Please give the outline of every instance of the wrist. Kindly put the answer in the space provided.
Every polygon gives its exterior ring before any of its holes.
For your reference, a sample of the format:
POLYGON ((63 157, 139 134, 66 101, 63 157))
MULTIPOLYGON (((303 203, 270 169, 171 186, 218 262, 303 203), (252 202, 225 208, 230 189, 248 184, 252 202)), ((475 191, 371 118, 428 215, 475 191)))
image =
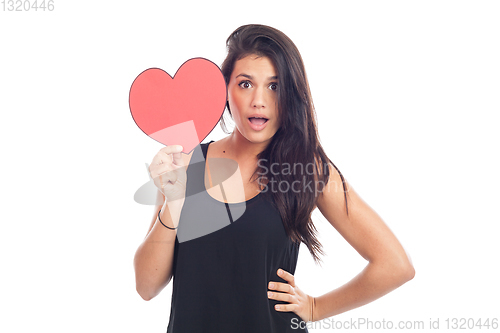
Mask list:
POLYGON ((316 320, 315 317, 316 315, 317 317, 316 308, 316 301, 315 297, 311 296, 309 296, 310 302, 310 322, 314 322, 316 320))
POLYGON ((172 212, 177 212, 178 210, 179 214, 183 206, 185 201, 185 198, 181 198, 183 199, 178 199, 170 201, 165 200, 163 205, 162 210, 168 209, 172 212))
POLYGON ((185 200, 174 200, 176 201, 165 202, 161 208, 158 213, 158 219, 160 223, 169 229, 177 229, 180 219, 182 208, 185 200))

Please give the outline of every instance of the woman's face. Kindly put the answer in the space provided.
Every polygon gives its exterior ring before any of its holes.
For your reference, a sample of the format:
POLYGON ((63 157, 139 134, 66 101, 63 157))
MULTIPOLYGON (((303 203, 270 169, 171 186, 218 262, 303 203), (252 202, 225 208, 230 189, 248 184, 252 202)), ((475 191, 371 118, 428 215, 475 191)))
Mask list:
POLYGON ((262 143, 271 139, 280 127, 280 121, 278 116, 277 97, 278 78, 274 66, 269 58, 253 55, 249 55, 235 62, 234 68, 228 86, 228 100, 231 113, 235 123, 236 129, 241 135, 249 141, 255 143, 262 143), (256 119, 260 117, 265 119, 256 119))

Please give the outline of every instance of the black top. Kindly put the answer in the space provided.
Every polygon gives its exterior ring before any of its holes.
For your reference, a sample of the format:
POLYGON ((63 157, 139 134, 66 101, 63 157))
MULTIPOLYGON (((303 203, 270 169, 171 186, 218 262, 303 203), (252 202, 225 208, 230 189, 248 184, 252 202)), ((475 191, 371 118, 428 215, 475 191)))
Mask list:
POLYGON ((217 200, 207 193, 204 183, 206 152, 211 141, 196 147, 187 171, 187 181, 186 198, 181 214, 174 251, 173 276, 173 290, 170 316, 167 333, 225 333, 308 332, 306 328, 298 329, 302 319, 293 312, 280 312, 274 309, 274 305, 289 303, 269 299, 267 295, 269 281, 287 282, 276 275, 279 267, 294 275, 300 247, 287 236, 279 213, 269 200, 268 193, 261 192, 256 196, 245 202, 228 204, 217 200))

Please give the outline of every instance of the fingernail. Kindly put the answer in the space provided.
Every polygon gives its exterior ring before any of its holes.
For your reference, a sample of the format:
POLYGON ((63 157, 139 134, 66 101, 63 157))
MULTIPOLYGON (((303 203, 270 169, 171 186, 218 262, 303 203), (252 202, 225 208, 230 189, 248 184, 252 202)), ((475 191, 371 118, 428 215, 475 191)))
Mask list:
POLYGON ((276 309, 280 309, 280 306, 278 305, 275 306, 276 309))
POLYGON ((269 288, 274 288, 274 283, 270 283, 269 286, 269 288))
POLYGON ((280 277, 283 273, 283 272, 280 268, 278 271, 278 275, 280 275, 280 277))

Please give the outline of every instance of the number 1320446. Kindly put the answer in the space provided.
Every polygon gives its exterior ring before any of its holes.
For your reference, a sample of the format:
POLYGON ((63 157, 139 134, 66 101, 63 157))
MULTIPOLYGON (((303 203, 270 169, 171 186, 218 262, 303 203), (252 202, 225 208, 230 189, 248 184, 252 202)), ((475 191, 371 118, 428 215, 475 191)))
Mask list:
POLYGON ((41 0, 43 1, 35 0, 1 0, 1 10, 4 11, 14 12, 15 11, 21 12, 36 11, 53 11, 55 7, 54 0, 41 0))

